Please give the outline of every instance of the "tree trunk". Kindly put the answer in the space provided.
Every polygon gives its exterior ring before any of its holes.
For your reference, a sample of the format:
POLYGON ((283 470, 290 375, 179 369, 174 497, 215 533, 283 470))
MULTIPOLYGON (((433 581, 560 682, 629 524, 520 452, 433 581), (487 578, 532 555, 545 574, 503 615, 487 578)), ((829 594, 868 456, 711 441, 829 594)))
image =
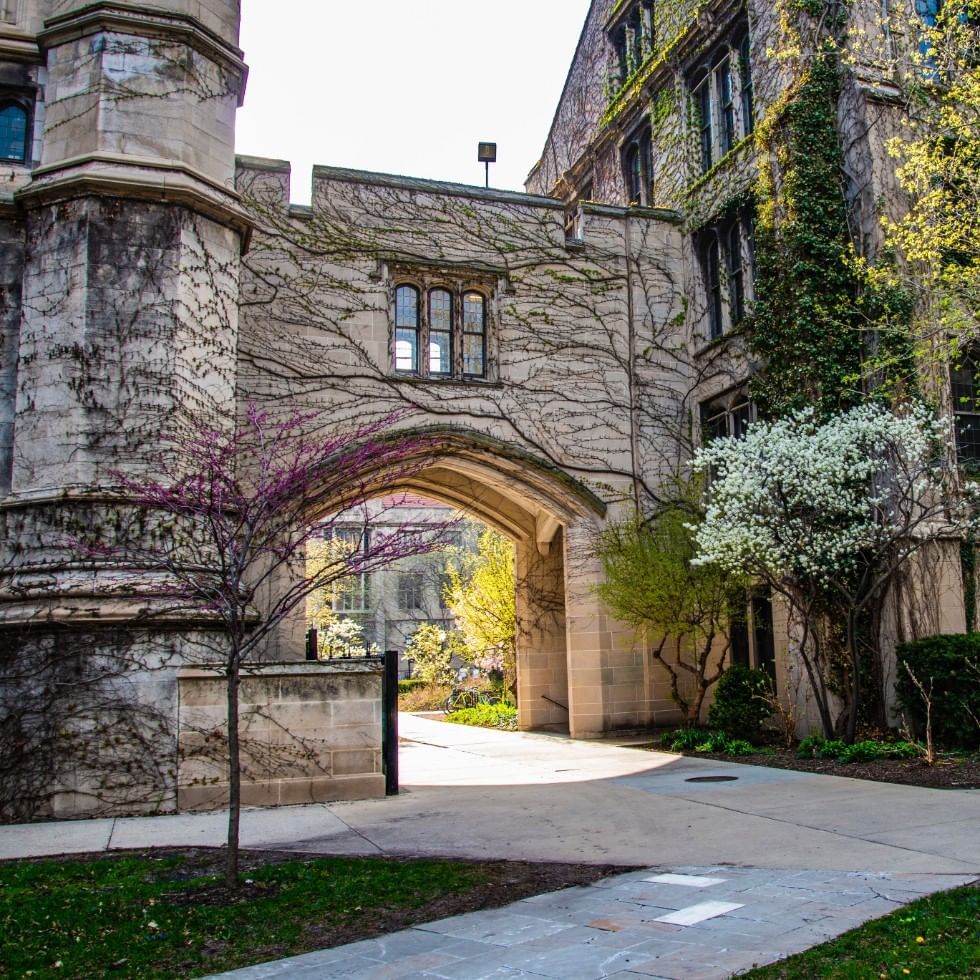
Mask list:
POLYGON ((851 663, 852 675, 850 697, 850 703, 848 707, 845 739, 848 744, 852 744, 856 736, 859 700, 861 691, 860 674, 860 654, 858 648, 856 616, 852 609, 848 614, 847 621, 847 642, 851 663))
POLYGON ((237 890, 239 886, 239 830, 240 826, 241 784, 239 732, 239 699, 240 665, 235 654, 227 666, 227 708, 229 795, 229 808, 225 884, 228 889, 237 890))

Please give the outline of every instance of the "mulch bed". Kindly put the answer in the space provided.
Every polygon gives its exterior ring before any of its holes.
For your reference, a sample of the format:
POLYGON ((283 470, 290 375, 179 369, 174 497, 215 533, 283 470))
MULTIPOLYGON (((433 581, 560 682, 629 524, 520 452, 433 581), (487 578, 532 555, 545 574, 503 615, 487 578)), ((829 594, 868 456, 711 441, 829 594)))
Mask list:
MULTIPOLYGON (((930 766, 919 760, 880 760, 868 762, 841 763, 834 760, 798 759, 791 750, 774 749, 774 754, 753 754, 735 757, 718 754, 687 752, 672 753, 700 758, 816 773, 875 781, 942 789, 980 789, 980 757, 942 759, 936 766, 930 766)), ((648 744, 647 748, 657 748, 648 744)))

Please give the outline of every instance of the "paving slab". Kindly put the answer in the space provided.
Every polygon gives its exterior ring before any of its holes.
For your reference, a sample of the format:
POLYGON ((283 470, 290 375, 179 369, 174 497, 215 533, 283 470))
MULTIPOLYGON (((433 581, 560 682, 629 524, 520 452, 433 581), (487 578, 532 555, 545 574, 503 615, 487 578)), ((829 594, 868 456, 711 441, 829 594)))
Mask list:
POLYGON ((640 879, 636 873, 615 876, 602 882, 520 901, 505 908, 476 912, 422 925, 389 936, 219 975, 240 980, 284 977, 374 979, 393 977, 448 978, 548 977, 557 980, 596 980, 615 977, 657 977, 675 980, 717 980, 784 957, 853 928, 857 923, 884 915, 916 897, 971 882, 976 876, 928 874, 898 877, 885 873, 841 873, 784 871, 776 868, 688 867, 648 869, 640 879), (655 906, 623 915, 622 908, 632 908, 640 884, 652 901, 662 888, 661 905, 669 908, 680 888, 690 899, 664 931, 655 906), (712 878, 715 883, 696 889, 677 885, 670 875, 712 878), (569 912, 586 921, 600 907, 609 914, 588 924, 569 926, 569 912), (895 883, 897 897, 886 897, 895 883), (783 903, 783 894, 799 901, 783 903))

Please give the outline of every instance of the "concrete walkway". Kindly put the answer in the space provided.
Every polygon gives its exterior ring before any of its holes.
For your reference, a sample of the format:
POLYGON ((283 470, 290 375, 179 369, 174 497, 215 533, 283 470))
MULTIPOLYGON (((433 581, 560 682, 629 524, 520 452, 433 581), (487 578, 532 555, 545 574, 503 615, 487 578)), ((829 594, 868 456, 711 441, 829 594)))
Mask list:
MULTIPOLYGON (((980 792, 930 790, 651 753, 611 743, 576 742, 558 737, 484 731, 402 715, 402 795, 386 800, 245 811, 242 822, 242 845, 310 853, 429 855, 606 863, 650 869, 618 880, 415 929, 385 939, 246 971, 244 976, 600 977, 619 974, 670 977, 719 977, 820 941, 923 893, 953 886, 980 876, 980 792), (672 914, 711 901, 737 907, 688 924, 668 919, 672 914), (696 886, 642 880, 666 872, 720 879, 689 899, 696 886), (576 968, 554 973, 566 947, 576 968)), ((225 837, 225 813, 21 825, 0 829, 0 858, 173 845, 220 845, 225 837)))
MULTIPOLYGON (((550 736, 485 731, 402 715, 402 795, 387 799, 244 812, 241 839, 246 847, 276 847, 311 853, 431 855, 609 863, 633 867, 730 864, 778 869, 980 874, 980 791, 930 790, 644 752, 607 743, 578 742, 550 736), (688 781, 718 775, 737 778, 723 783, 688 781)), ((225 833, 225 813, 12 825, 0 829, 0 858, 173 845, 222 845, 225 833)))

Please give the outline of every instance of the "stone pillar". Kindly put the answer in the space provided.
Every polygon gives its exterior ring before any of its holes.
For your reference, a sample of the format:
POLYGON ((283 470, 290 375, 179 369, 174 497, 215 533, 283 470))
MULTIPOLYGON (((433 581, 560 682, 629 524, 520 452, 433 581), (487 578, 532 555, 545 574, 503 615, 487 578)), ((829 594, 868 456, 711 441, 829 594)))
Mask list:
POLYGON ((543 555, 533 540, 516 544, 516 591, 518 634, 517 656, 518 708, 519 725, 522 730, 565 730, 569 727, 565 610, 564 560, 562 534, 559 530, 543 555))
POLYGON ((601 564, 592 554, 594 547, 594 527, 589 523, 581 520, 566 527, 565 556, 566 612, 570 726, 571 736, 578 738, 594 737, 611 731, 636 729, 649 724, 652 716, 647 661, 641 644, 636 643, 631 634, 609 616, 595 591, 602 578, 601 564))
MULTIPOLYGON (((139 595, 146 573, 109 560, 96 568, 79 559, 73 539, 94 537, 109 545, 121 525, 120 504, 105 495, 120 471, 137 479, 155 475, 162 445, 190 415, 227 425, 234 421, 239 257, 249 224, 234 191, 234 115, 244 87, 245 69, 238 46, 238 0, 168 0, 146 8, 85 0, 49 0, 35 38, 47 79, 40 163, 13 198, 27 240, 16 363, 0 390, 15 389, 7 480, 0 479, 0 688, 14 700, 24 677, 16 665, 34 662, 57 680, 70 663, 79 678, 109 675, 132 702, 154 706, 155 774, 127 765, 124 745, 108 749, 110 735, 90 719, 74 718, 79 731, 95 732, 85 756, 119 775, 111 793, 85 767, 56 751, 47 764, 56 783, 70 770, 75 785, 61 795, 39 786, 34 814, 64 815, 115 806, 130 809, 172 807, 176 740, 176 668, 216 645, 205 621, 134 626, 147 600, 139 595)), ((57 705, 23 722, 39 740, 57 705)))

